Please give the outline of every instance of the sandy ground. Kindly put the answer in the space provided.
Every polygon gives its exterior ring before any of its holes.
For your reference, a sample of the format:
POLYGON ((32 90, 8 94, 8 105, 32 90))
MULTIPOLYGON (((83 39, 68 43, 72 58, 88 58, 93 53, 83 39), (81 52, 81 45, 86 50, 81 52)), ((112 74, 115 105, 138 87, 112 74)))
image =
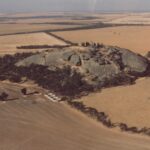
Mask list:
POLYGON ((149 109, 150 103, 150 91, 149 93, 150 85, 150 78, 144 78, 137 80, 136 84, 127 86, 122 86, 105 89, 98 93, 92 94, 87 97, 83 97, 80 101, 83 101, 85 105, 93 107, 100 111, 103 111, 107 113, 110 117, 112 121, 117 123, 120 122, 126 123, 130 126, 145 127, 150 127, 150 113, 149 109))
POLYGON ((89 41, 98 42, 108 45, 118 46, 124 48, 126 48, 138 53, 144 54, 148 51, 150 50, 150 41, 149 43, 150 35, 150 27, 143 26, 137 27, 138 26, 129 27, 125 26, 127 27, 115 27, 99 29, 85 30, 74 31, 60 32, 56 32, 55 34, 60 36, 64 38, 72 41, 79 42, 89 41))
MULTIPOLYGON (((31 34, 24 34, 14 35, 4 36, 0 36, 0 54, 8 53, 12 54, 10 53, 20 52, 25 51, 23 50, 20 50, 16 49, 17 46, 28 45, 65 45, 67 44, 62 41, 57 39, 47 34, 43 33, 35 33, 31 34)), ((26 51, 27 51, 29 50, 25 50, 26 51)))
MULTIPOLYGON (((42 97, 40 97, 38 102, 34 103, 30 100, 38 99, 34 96, 30 97, 22 98, 19 95, 19 100, 11 101, 4 103, 0 101, 0 149, 3 150, 42 150, 40 149, 47 150, 84 150, 100 150, 98 149, 107 150, 150 150, 150 138, 144 136, 136 135, 132 135, 111 130, 105 128, 95 121, 87 117, 81 113, 69 107, 65 104, 61 103, 53 103, 46 100, 42 97)), ((9 88, 11 92, 11 94, 18 95, 19 85, 16 85, 1 83, 0 86, 2 90, 9 88)))

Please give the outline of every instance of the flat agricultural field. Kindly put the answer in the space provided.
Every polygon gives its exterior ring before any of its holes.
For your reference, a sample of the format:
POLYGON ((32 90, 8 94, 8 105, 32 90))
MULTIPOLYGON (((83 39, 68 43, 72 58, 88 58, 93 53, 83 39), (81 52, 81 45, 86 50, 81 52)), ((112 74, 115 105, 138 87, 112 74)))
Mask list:
POLYGON ((37 24, 39 23, 36 24, 35 22, 35 24, 31 23, 18 23, 20 24, 11 23, 13 24, 9 23, 3 23, 5 24, 0 24, 0 35, 7 34, 25 33, 26 32, 34 32, 41 31, 50 30, 63 29, 72 27, 76 27, 78 25, 69 25, 71 26, 53 24, 43 23, 39 24, 41 23, 37 24))
POLYGON ((106 17, 107 18, 108 18, 105 22, 104 20, 105 24, 107 21, 107 23, 118 24, 142 24, 140 25, 145 24, 149 24, 150 26, 150 13, 127 13, 123 14, 118 14, 118 16, 114 14, 113 16, 112 14, 112 18, 111 20, 111 15, 106 17))
POLYGON ((124 26, 122 27, 115 27, 96 29, 82 30, 74 31, 56 32, 55 33, 55 34, 60 36, 71 41, 76 42, 83 42, 88 41, 99 42, 108 45, 118 46, 124 48, 126 48, 138 53, 144 54, 148 51, 150 50, 150 41, 149 43, 150 35, 150 26, 134 26, 130 27, 128 26, 124 26))
POLYGON ((32 13, 34 14, 24 14, 4 15, 0 16, 0 35, 7 34, 11 34, 27 32, 35 32, 49 30, 62 30, 72 28, 80 27, 87 24, 92 19, 87 19, 92 17, 83 15, 81 16, 74 14, 53 13, 37 14, 32 13))
POLYGON ((3 34, 8 34, 17 33, 38 31, 49 30, 62 30, 66 29, 73 28, 81 27, 89 25, 91 26, 95 26, 95 24, 105 23, 110 25, 115 24, 123 24, 132 25, 136 24, 141 25, 150 25, 150 13, 67 13, 61 12, 57 13, 52 12, 50 13, 31 13, 11 14, 0 14, 0 35, 3 34))
POLYGON ((120 123, 125 123, 130 126, 145 127, 150 127, 150 113, 149 109, 150 105, 150 95, 149 91, 150 87, 150 78, 142 78, 144 79, 140 79, 135 83, 137 84, 126 86, 122 86, 104 89, 101 92, 92 94, 88 96, 82 98, 78 101, 82 101, 85 105, 95 108, 100 111, 106 112, 106 114, 108 114, 112 121, 113 122, 117 123, 122 122, 120 123))
MULTIPOLYGON (((34 33, 30 34, 24 34, 12 35, 4 36, 0 36, 0 54, 9 53, 21 52, 23 51, 16 48, 17 46, 34 45, 65 45, 67 44, 62 41, 57 39, 45 33, 34 33)), ((26 51, 28 51, 27 49, 26 51)))
MULTIPOLYGON (((10 83, 4 83, 0 82, 0 92, 6 91, 9 93, 9 97, 17 99, 12 101, 0 102, 0 150, 25 150, 29 149, 36 150, 60 150, 58 149, 67 150, 97 150, 101 149, 106 150, 145 150, 149 150, 150 144, 150 138, 143 136, 131 135, 108 129, 102 126, 94 120, 89 118, 81 113, 69 107, 63 103, 54 103, 49 101, 44 97, 37 95, 29 95, 25 97, 21 96, 20 89, 23 87, 27 87, 23 84, 21 85, 10 83)), ((32 86, 32 91, 35 88, 32 86)))

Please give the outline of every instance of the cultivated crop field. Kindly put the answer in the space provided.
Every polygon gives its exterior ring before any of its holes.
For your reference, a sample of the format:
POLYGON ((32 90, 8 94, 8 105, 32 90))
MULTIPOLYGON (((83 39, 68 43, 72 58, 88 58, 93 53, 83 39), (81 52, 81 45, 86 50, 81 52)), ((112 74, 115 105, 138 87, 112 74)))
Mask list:
POLYGON ((102 43, 108 45, 118 46, 120 47, 129 49, 133 51, 144 55, 148 51, 150 50, 150 41, 149 43, 150 35, 150 26, 134 26, 130 27, 128 26, 125 26, 121 27, 114 27, 98 29, 85 30, 71 31, 59 32, 55 32, 55 34, 60 36, 71 41, 82 43, 81 42, 89 41, 102 43))
POLYGON ((5 91, 9 93, 9 97, 15 99, 12 101, 4 102, 0 102, 0 135, 4 135, 0 137, 0 149, 12 150, 12 149, 16 150, 21 148, 23 150, 30 149, 34 150, 49 149, 50 147, 54 150, 63 149, 68 150, 87 149, 85 150, 98 149, 102 149, 106 146, 106 149, 117 150, 125 150, 129 149, 134 150, 136 147, 136 150, 146 149, 149 145, 149 140, 147 137, 139 136, 130 136, 124 132, 124 134, 117 131, 108 130, 102 126, 94 120, 89 118, 81 113, 69 107, 63 103, 59 103, 61 104, 51 102, 41 95, 42 96, 31 95, 24 97, 21 95, 20 90, 23 87, 28 87, 31 91, 38 90, 32 85, 28 84, 23 84, 21 85, 3 82, 0 82, 0 90, 5 91))
POLYGON ((142 14, 134 13, 117 13, 115 14, 105 13, 65 13, 61 12, 63 13, 33 13, 13 14, 1 14, 0 17, 0 35, 5 34, 11 34, 26 32, 35 32, 47 30, 51 30, 49 31, 56 30, 57 32, 57 29, 62 30, 66 29, 83 27, 88 25, 92 25, 101 23, 110 24, 124 24, 131 25, 133 24, 148 25, 150 24, 149 13, 140 13, 142 14))
MULTIPOLYGON (((21 52, 25 50, 19 50, 15 47, 19 46, 32 45, 66 45, 66 43, 64 43, 64 42, 57 39, 45 33, 34 33, 30 34, 24 34, 12 35, 4 36, 0 36, 0 54, 8 53, 11 54, 18 52, 21 52)), ((26 51, 28 51, 27 49, 26 51)), ((31 51, 30 49, 29 51, 31 51)), ((32 51, 34 51, 33 49, 32 51)))
POLYGON ((150 116, 149 112, 150 96, 149 90, 150 86, 150 79, 148 78, 143 78, 136 81, 136 84, 128 86, 122 86, 105 89, 104 88, 101 92, 92 94, 86 97, 81 98, 79 101, 82 101, 85 105, 96 108, 97 110, 106 112, 110 117, 112 121, 116 123, 123 122, 129 125, 129 126, 148 127, 150 126, 150 116))

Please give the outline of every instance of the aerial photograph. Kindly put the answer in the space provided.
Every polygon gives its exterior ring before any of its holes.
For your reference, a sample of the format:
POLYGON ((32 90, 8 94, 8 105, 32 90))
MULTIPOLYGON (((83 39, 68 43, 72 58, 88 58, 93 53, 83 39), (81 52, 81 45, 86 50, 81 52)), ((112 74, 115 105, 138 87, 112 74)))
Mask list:
POLYGON ((0 150, 150 150, 150 0, 64 0, 0 0, 0 150))

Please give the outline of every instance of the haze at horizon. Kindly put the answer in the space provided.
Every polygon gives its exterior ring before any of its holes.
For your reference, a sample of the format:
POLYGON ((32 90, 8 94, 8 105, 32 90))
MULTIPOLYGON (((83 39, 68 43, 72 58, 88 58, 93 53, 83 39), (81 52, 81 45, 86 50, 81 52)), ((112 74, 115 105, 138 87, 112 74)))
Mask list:
POLYGON ((123 11, 121 12, 128 11, 150 11, 150 1, 146 0, 125 0, 127 1, 119 0, 10 0, 6 0, 4 1, 0 1, 0 11, 1 13, 24 12, 38 12, 57 11, 71 11, 75 12, 82 11, 96 12, 98 11, 102 12, 103 11, 112 12, 123 11))

